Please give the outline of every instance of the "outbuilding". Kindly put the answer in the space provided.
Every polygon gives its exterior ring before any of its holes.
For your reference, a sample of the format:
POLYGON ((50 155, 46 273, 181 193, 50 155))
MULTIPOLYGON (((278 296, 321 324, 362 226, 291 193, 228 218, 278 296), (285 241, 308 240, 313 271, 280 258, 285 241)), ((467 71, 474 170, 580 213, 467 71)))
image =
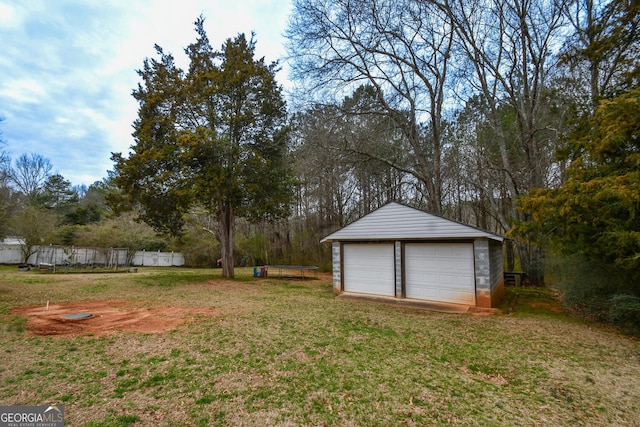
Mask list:
POLYGON ((406 300, 426 301, 484 308, 494 307, 502 295, 504 287, 503 273, 502 236, 438 216, 400 203, 393 202, 385 205, 326 237, 321 242, 332 242, 333 292, 367 296, 376 296, 406 300))

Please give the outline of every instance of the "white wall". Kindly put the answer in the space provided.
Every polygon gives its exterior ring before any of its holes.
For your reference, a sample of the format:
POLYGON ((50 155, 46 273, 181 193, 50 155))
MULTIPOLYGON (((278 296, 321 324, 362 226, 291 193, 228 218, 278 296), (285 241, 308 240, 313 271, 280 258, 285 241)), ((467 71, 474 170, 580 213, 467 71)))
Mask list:
POLYGON ((137 266, 183 266, 185 263, 184 255, 182 253, 168 252, 157 252, 137 251, 132 260, 132 265, 137 266))
POLYGON ((22 253, 19 245, 0 244, 0 264, 19 264, 22 260, 22 253))
MULTIPOLYGON (((28 263, 36 265, 42 263, 61 265, 62 264, 75 264, 90 265, 95 264, 125 266, 127 262, 128 249, 120 249, 50 246, 36 247, 37 251, 28 258, 28 263)), ((132 258, 131 264, 135 266, 182 266, 186 263, 183 254, 174 252, 158 252, 137 251, 132 258)), ((0 264, 18 264, 22 262, 22 252, 19 244, 0 244, 0 264)))

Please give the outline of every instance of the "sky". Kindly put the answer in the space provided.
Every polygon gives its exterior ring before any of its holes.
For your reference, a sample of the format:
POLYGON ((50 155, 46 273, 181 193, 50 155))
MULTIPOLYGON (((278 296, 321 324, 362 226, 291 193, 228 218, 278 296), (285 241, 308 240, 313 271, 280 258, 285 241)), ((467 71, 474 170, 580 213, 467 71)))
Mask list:
MULTIPOLYGON (((284 33, 291 7, 289 0, 0 0, 0 118, 0 138, 6 143, 0 149, 8 152, 14 159, 23 154, 36 153, 48 159, 53 166, 52 173, 58 173, 74 185, 89 185, 106 177, 108 171, 113 169, 112 152, 128 153, 133 144, 132 125, 137 116, 138 105, 131 93, 140 80, 135 70, 142 68, 144 59, 156 57, 154 45, 158 44, 167 53, 173 54, 177 65, 184 69, 189 66, 183 49, 197 38, 193 23, 201 13, 205 18, 205 29, 213 48, 219 48, 228 39, 242 33, 256 35, 256 55, 269 63, 284 58, 284 33)), ((286 68, 277 75, 278 83, 286 85, 286 68)))

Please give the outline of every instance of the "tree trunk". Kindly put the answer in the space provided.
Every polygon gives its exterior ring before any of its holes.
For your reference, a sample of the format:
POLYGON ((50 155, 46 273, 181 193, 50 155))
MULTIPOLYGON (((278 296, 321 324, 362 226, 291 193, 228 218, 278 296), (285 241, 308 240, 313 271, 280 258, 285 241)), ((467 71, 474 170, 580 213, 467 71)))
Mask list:
POLYGON ((235 219, 232 207, 227 203, 221 202, 219 213, 220 221, 220 238, 222 261, 222 277, 229 278, 234 278, 234 225, 235 219))
POLYGON ((516 243, 522 268, 527 275, 526 278, 530 285, 543 287, 545 285, 544 278, 544 252, 542 248, 533 244, 517 241, 516 243))
POLYGON ((513 240, 509 239, 505 240, 505 249, 507 265, 506 266, 506 271, 510 272, 514 272, 515 270, 515 263, 514 244, 513 240))

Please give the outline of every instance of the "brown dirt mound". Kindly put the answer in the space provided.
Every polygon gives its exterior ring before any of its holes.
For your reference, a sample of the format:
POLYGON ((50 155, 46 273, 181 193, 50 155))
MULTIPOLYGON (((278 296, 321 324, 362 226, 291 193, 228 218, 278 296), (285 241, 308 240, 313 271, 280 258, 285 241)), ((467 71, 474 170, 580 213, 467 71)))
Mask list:
POLYGON ((129 301, 101 300, 103 301, 86 301, 58 304, 46 306, 27 306, 17 307, 12 310, 14 314, 28 317, 27 328, 29 333, 40 336, 61 335, 103 335, 117 331, 130 331, 144 333, 158 333, 170 331, 185 323, 194 321, 196 315, 212 316, 217 312, 214 308, 157 307, 151 308, 143 308, 129 301), (66 314, 90 313, 92 317, 84 319, 65 319, 66 314))

